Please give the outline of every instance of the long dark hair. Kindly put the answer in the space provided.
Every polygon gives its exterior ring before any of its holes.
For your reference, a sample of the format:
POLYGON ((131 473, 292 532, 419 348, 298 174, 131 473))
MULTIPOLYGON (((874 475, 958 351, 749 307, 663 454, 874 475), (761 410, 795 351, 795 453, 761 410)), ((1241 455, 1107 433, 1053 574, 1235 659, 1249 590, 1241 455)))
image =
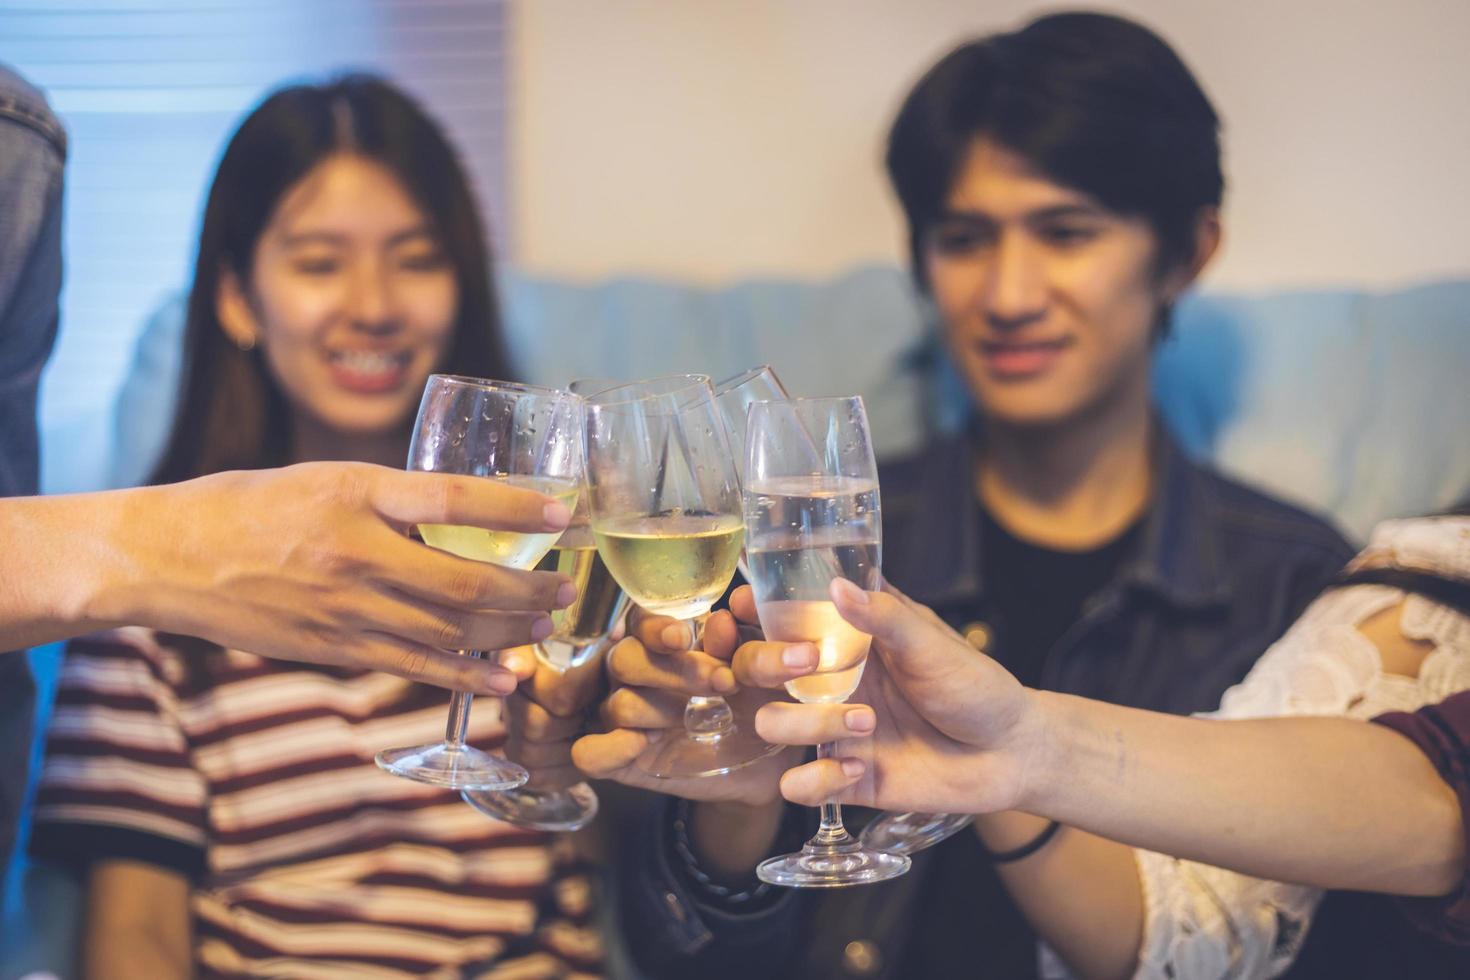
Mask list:
POLYGON ((450 262, 458 284, 458 305, 452 340, 440 368, 483 377, 507 377, 508 371, 491 277, 490 259, 477 207, 459 160, 441 130, 413 100, 381 78, 354 74, 320 85, 297 85, 275 91, 247 116, 225 149, 207 199, 186 318, 180 394, 170 437, 149 482, 164 484, 224 470, 263 468, 287 463, 289 431, 286 399, 268 372, 260 350, 241 351, 225 336, 215 309, 223 273, 232 272, 244 288, 250 283, 255 246, 282 197, 318 164, 334 153, 348 152, 368 158, 390 169, 424 213, 450 262))

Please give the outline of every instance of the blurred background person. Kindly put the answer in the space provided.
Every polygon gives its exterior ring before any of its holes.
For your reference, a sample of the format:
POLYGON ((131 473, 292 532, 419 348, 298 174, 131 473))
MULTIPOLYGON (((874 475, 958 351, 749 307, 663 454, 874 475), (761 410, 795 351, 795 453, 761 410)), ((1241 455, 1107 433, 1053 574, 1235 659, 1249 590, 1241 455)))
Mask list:
MULTIPOLYGON (((444 692, 365 670, 285 665, 176 635, 131 628, 74 642, 68 649, 36 812, 32 853, 76 870, 88 881, 84 971, 94 977, 299 974, 348 969, 391 975, 510 966, 556 974, 599 969, 588 882, 570 871, 548 835, 522 832, 483 818, 453 793, 390 776, 376 768, 372 755, 384 746, 433 739, 443 730, 444 692)), ((401 466, 423 383, 435 369, 495 378, 507 374, 479 216, 454 153, 434 123, 400 91, 372 77, 351 77, 330 84, 282 89, 253 110, 230 141, 210 190, 188 309, 183 393, 156 481, 181 480, 223 470, 342 458, 401 466)), ((483 706, 471 722, 470 742, 493 748, 505 737, 498 713, 483 706)))
MULTIPOLYGON (((40 464, 36 402, 41 375, 57 330, 62 261, 61 208, 66 135, 42 94, 0 65, 0 371, 0 563, 0 651, 130 622, 188 630, 275 656, 326 663, 366 665, 434 683, 503 694, 514 681, 510 672, 436 649, 443 628, 410 601, 395 609, 381 606, 382 589, 418 595, 448 619, 473 625, 488 641, 522 642, 540 617, 505 617, 484 606, 533 611, 552 607, 562 583, 558 578, 487 569, 407 543, 400 532, 416 520, 446 520, 451 509, 465 522, 545 525, 547 499, 445 476, 330 465, 251 475, 227 474, 178 486, 47 499, 36 497, 40 464), (293 545, 307 535, 319 544, 309 555, 293 545)), ((24 651, 0 654, 0 716, 4 721, 4 760, 0 767, 0 859, 8 858, 22 816, 32 750, 34 680, 24 651)))

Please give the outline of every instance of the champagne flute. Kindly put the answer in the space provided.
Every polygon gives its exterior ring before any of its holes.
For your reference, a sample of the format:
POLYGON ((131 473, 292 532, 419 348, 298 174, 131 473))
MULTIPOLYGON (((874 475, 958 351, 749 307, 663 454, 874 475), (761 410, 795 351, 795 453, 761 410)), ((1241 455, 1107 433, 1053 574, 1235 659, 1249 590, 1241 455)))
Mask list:
MULTIPOLYGON (((474 475, 537 491, 574 508, 580 489, 583 451, 579 396, 561 390, 448 375, 432 375, 428 380, 416 420, 407 469, 474 475)), ((530 776, 523 767, 465 744, 472 695, 454 692, 443 742, 379 751, 376 764, 395 775, 453 789, 508 789, 525 783, 530 776)), ((427 545, 467 558, 524 570, 535 566, 558 539, 560 533, 522 533, 443 524, 421 524, 418 530, 427 545)), ((482 651, 463 651, 466 656, 479 657, 482 651)))
MULTIPOLYGON (((843 620, 831 598, 831 585, 840 577, 869 592, 881 586, 881 513, 877 472, 863 403, 859 397, 761 401, 751 405, 747 424, 744 505, 749 571, 760 623, 768 641, 813 644, 819 651, 817 672, 786 682, 787 693, 803 703, 838 703, 846 701, 861 680, 872 638, 843 620)), ((886 880, 907 872, 910 859, 864 846, 844 829, 839 804, 823 803, 819 831, 799 852, 765 860, 757 868, 758 878, 769 883, 795 887, 838 887, 886 880)), ((818 759, 831 758, 832 744, 818 746, 818 759)))
MULTIPOLYGON (((569 527, 537 567, 570 576, 579 594, 568 608, 552 612, 553 633, 533 646, 541 664, 559 673, 579 667, 605 652, 612 644, 612 637, 626 612, 628 600, 596 550, 583 495, 569 527)), ((592 821, 598 810, 598 796, 584 781, 563 789, 542 789, 527 785, 499 791, 467 790, 461 794, 465 801, 486 815, 523 828, 546 831, 575 831, 592 821)))
MULTIPOLYGON (((734 573, 743 537, 740 492, 727 438, 707 375, 679 375, 618 386, 590 396, 585 403, 588 492, 591 525, 599 554, 631 600, 649 612, 692 622, 696 639, 713 603, 723 595, 734 573)), ((660 778, 709 776, 729 772, 780 750, 756 737, 752 724, 737 724, 730 706, 720 697, 691 697, 686 707, 683 732, 671 732, 651 744, 636 762, 643 771, 660 778)))
MULTIPOLYGON (((716 400, 729 438, 738 476, 743 484, 744 478, 746 420, 750 405, 758 401, 788 399, 789 395, 770 365, 760 365, 719 382, 715 387, 716 400)), ((748 582, 749 576, 744 549, 737 563, 741 575, 748 582)))
POLYGON ((744 476, 746 426, 749 407, 755 402, 784 400, 790 397, 771 365, 760 365, 721 381, 715 387, 716 400, 729 438, 738 476, 743 482, 744 476))

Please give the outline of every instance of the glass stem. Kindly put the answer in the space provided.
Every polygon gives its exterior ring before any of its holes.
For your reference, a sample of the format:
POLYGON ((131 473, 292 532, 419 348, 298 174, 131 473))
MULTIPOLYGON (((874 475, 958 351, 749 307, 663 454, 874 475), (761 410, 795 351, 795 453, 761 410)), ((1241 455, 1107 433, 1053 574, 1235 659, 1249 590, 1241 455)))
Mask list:
MULTIPOLYGON (((820 809, 820 825, 809 846, 824 847, 833 847, 848 843, 852 840, 843 824, 840 804, 829 800, 822 803, 820 809)), ((818 761, 832 758, 833 743, 820 743, 817 749, 818 761)))
MULTIPOLYGON (((690 737, 700 741, 714 741, 729 734, 734 730, 733 713, 724 699, 717 696, 710 697, 692 696, 687 703, 684 718, 686 730, 690 737)), ((689 621, 693 636, 692 650, 701 650, 704 627, 710 614, 705 612, 689 621)))
MULTIPOLYGON (((473 695, 465 692, 456 691, 452 695, 450 703, 445 736, 445 744, 452 749, 464 748, 465 744, 473 695)), ((483 656, 483 651, 461 651, 462 655, 477 659, 483 656)))

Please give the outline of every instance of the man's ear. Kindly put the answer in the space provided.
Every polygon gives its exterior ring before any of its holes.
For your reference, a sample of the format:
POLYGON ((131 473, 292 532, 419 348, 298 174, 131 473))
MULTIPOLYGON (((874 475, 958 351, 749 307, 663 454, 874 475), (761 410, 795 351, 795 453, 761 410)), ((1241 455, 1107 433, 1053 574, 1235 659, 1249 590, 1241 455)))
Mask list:
POLYGON ((1200 209, 1195 221, 1193 253, 1189 262, 1180 265, 1170 274, 1165 283, 1166 292, 1171 302, 1184 292, 1203 272, 1217 253, 1222 240, 1222 229, 1219 208, 1211 206, 1200 209))

